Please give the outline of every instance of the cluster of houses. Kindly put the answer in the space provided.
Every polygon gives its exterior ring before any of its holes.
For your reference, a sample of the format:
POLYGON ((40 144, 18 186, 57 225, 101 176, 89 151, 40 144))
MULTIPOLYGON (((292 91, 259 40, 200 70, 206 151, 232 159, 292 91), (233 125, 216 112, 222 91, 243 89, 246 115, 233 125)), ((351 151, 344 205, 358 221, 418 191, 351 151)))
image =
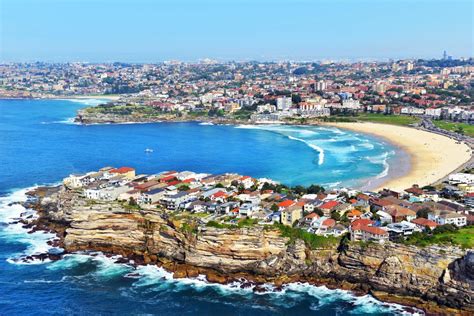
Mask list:
POLYGON ((474 213, 471 207, 474 197, 474 175, 463 173, 451 174, 449 181, 442 189, 428 188, 422 189, 415 185, 401 192, 397 192, 385 189, 377 193, 345 189, 341 189, 328 192, 320 191, 316 193, 297 194, 290 189, 276 191, 279 185, 268 179, 258 179, 231 173, 216 175, 186 171, 169 171, 151 175, 137 175, 134 168, 126 167, 115 168, 107 167, 98 171, 80 175, 71 175, 63 180, 63 184, 69 190, 75 190, 86 199, 101 201, 115 201, 132 202, 144 209, 175 212, 206 213, 214 220, 234 220, 244 218, 258 219, 259 223, 263 225, 278 222, 284 225, 294 226, 315 234, 325 236, 339 236, 349 233, 352 240, 385 242, 406 237, 416 232, 432 230, 441 225, 450 224, 460 227, 474 223, 474 213))

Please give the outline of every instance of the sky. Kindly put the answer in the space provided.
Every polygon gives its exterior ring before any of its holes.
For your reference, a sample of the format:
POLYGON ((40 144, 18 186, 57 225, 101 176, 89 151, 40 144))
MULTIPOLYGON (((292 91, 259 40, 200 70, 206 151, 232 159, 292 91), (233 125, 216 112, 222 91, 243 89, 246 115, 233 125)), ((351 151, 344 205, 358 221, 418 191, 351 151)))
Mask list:
POLYGON ((64 62, 68 61, 101 62, 119 61, 128 62, 158 62, 166 60, 194 61, 205 58, 224 60, 341 60, 403 58, 440 58, 444 50, 454 57, 473 57, 473 1, 469 0, 243 0, 28 0, 0 0, 0 62, 29 61, 64 62))

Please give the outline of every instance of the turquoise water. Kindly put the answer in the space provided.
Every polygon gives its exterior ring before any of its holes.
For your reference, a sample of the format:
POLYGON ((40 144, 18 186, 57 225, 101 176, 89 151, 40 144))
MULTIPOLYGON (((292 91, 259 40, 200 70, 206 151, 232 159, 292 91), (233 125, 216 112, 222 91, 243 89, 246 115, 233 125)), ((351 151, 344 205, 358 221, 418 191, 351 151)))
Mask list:
POLYGON ((142 267, 136 270, 129 266, 116 264, 108 257, 82 254, 70 255, 60 261, 52 263, 22 264, 15 263, 14 259, 25 254, 40 253, 49 250, 46 241, 52 236, 41 232, 29 234, 19 225, 8 225, 18 214, 29 211, 9 203, 25 199, 26 187, 57 182, 70 173, 90 171, 108 165, 128 165, 136 167, 139 172, 148 173, 172 169, 214 173, 225 172, 237 172, 257 177, 269 177, 289 185, 317 183, 327 185, 366 185, 370 178, 383 178, 390 170, 389 166, 400 158, 395 148, 380 140, 359 134, 328 128, 277 126, 254 127, 246 126, 212 126, 195 123, 179 123, 81 126, 72 124, 69 119, 85 103, 60 100, 0 100, 0 315, 33 315, 56 314, 93 315, 102 314, 179 315, 183 314, 232 315, 252 314, 259 315, 293 315, 320 314, 324 315, 367 314, 391 315, 403 312, 400 306, 380 303, 369 296, 356 297, 347 292, 330 290, 305 284, 290 284, 282 292, 257 294, 236 284, 224 286, 208 284, 201 279, 176 281, 166 272, 155 267, 142 267), (155 151, 149 155, 143 151, 150 147, 155 151))

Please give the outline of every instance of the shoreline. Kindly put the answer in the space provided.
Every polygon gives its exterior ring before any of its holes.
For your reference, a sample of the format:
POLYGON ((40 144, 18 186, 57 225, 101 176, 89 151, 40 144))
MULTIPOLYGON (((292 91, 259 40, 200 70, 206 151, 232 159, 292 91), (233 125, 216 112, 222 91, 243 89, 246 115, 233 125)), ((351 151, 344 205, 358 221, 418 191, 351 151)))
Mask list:
POLYGON ((404 174, 387 178, 377 189, 389 188, 396 191, 402 191, 410 187, 414 184, 418 184, 421 187, 433 184, 442 179, 452 172, 458 169, 471 159, 471 150, 469 146, 464 143, 458 143, 457 141, 441 135, 426 131, 403 126, 364 122, 356 123, 324 123, 320 125, 339 128, 367 134, 381 138, 401 149, 409 155, 409 170, 404 174))
MULTIPOLYGON (((232 271, 224 271, 219 268, 190 263, 185 260, 180 260, 157 254, 142 252, 137 248, 131 249, 126 246, 120 247, 112 245, 103 244, 98 240, 87 245, 75 244, 65 241, 66 231, 71 225, 47 214, 51 211, 40 203, 30 204, 24 201, 21 205, 27 209, 32 209, 39 216, 34 219, 28 219, 21 215, 17 219, 20 223, 25 224, 24 229, 30 232, 38 232, 42 231, 57 235, 52 242, 47 244, 54 248, 59 247, 65 249, 61 254, 50 253, 40 254, 24 257, 30 260, 44 262, 62 260, 65 255, 83 253, 87 255, 96 256, 98 252, 109 258, 113 258, 117 264, 127 264, 136 270, 130 273, 135 277, 137 274, 136 269, 141 266, 153 265, 171 274, 173 279, 187 279, 192 280, 199 277, 204 276, 208 284, 218 284, 225 285, 237 283, 240 289, 248 289, 257 294, 264 292, 280 292, 292 284, 305 284, 318 287, 323 286, 328 289, 346 291, 355 297, 363 297, 367 295, 377 300, 382 304, 399 304, 400 309, 409 313, 422 311, 435 314, 457 314, 461 315, 468 314, 467 310, 441 305, 433 301, 420 297, 412 297, 404 293, 400 293, 384 289, 378 289, 362 285, 359 281, 331 275, 313 275, 304 273, 278 274, 262 274, 255 271, 238 270, 232 271), (271 284, 272 288, 268 290, 267 286, 271 284)), ((59 187, 40 187, 27 191, 24 195, 46 198, 49 194, 38 193, 45 189, 54 189, 59 187)), ((182 238, 186 241, 190 237, 177 230, 172 236, 182 238)), ((374 245, 364 251, 375 250, 384 250, 374 245)), ((318 251, 331 251, 331 249, 322 250, 318 251)), ((171 225, 167 221, 165 225, 171 225)))

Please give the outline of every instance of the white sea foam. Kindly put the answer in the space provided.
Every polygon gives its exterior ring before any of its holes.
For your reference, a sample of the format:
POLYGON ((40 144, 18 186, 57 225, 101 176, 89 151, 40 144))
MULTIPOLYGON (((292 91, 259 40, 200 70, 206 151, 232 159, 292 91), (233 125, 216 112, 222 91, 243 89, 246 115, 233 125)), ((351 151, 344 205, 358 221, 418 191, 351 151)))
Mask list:
POLYGON ((199 125, 208 126, 216 125, 214 123, 208 122, 200 122, 199 125))
POLYGON ((317 145, 315 144, 310 143, 310 142, 303 139, 291 136, 286 136, 290 139, 302 142, 309 146, 310 147, 315 150, 319 153, 318 158, 318 165, 322 165, 324 162, 325 153, 323 149, 317 145))
MULTIPOLYGON (((156 291, 172 291, 177 292, 192 289, 200 293, 206 289, 212 289, 222 297, 237 295, 248 297, 255 295, 267 296, 276 305, 290 307, 305 299, 303 295, 308 295, 317 299, 317 303, 312 304, 311 308, 317 310, 321 307, 339 300, 350 302, 355 306, 354 312, 362 313, 381 312, 390 312, 403 313, 404 309, 401 305, 381 303, 369 295, 358 297, 354 296, 350 292, 341 290, 331 290, 323 286, 314 286, 307 283, 291 283, 283 286, 280 291, 275 291, 275 287, 271 283, 258 287, 264 291, 254 294, 255 284, 247 287, 242 287, 244 280, 223 285, 208 282, 203 275, 194 278, 174 279, 172 273, 154 265, 140 266, 135 269, 130 265, 115 262, 120 256, 106 256, 101 253, 92 253, 82 252, 74 254, 67 254, 60 260, 48 264, 47 269, 52 270, 71 270, 86 264, 94 264, 95 270, 80 278, 90 277, 99 280, 121 277, 127 277, 137 279, 131 286, 137 288, 146 288, 156 291)), ((21 205, 15 204, 8 206, 11 202, 26 201, 26 194, 31 188, 16 191, 9 196, 0 198, 1 214, 0 220, 5 223, 9 222, 20 216, 21 213, 27 211, 21 205)), ((25 238, 31 235, 31 239, 21 241, 34 245, 36 249, 47 246, 46 239, 38 236, 48 235, 40 232, 32 234, 26 234, 26 230, 14 224, 6 227, 14 227, 13 231, 25 238)), ((59 280, 40 279, 23 281, 27 283, 51 283, 64 282, 67 275, 59 280)), ((263 308, 257 304, 254 308, 263 308)), ((5 229, 0 234, 5 235, 5 229)), ((41 252, 48 249, 42 248, 41 252)), ((6 233, 10 235, 11 231, 6 233)))
POLYGON ((112 100, 107 99, 95 98, 74 98, 66 99, 68 98, 64 99, 58 99, 60 100, 64 100, 83 104, 87 106, 94 106, 110 102, 112 100))
POLYGON ((17 259, 25 256, 43 254, 48 252, 52 247, 47 244, 48 241, 56 237, 54 234, 39 231, 29 234, 27 229, 21 227, 25 224, 19 223, 12 223, 19 219, 23 213, 23 217, 36 217, 36 212, 33 210, 25 208, 17 202, 25 202, 27 199, 26 193, 36 187, 24 188, 26 189, 17 190, 6 196, 0 198, 0 223, 4 223, 4 227, 0 230, 0 238, 7 242, 19 242, 26 245, 26 249, 21 253, 14 254, 12 258, 7 259, 8 263, 21 264, 37 264, 46 262, 47 260, 43 261, 39 260, 32 260, 27 263, 17 259))

